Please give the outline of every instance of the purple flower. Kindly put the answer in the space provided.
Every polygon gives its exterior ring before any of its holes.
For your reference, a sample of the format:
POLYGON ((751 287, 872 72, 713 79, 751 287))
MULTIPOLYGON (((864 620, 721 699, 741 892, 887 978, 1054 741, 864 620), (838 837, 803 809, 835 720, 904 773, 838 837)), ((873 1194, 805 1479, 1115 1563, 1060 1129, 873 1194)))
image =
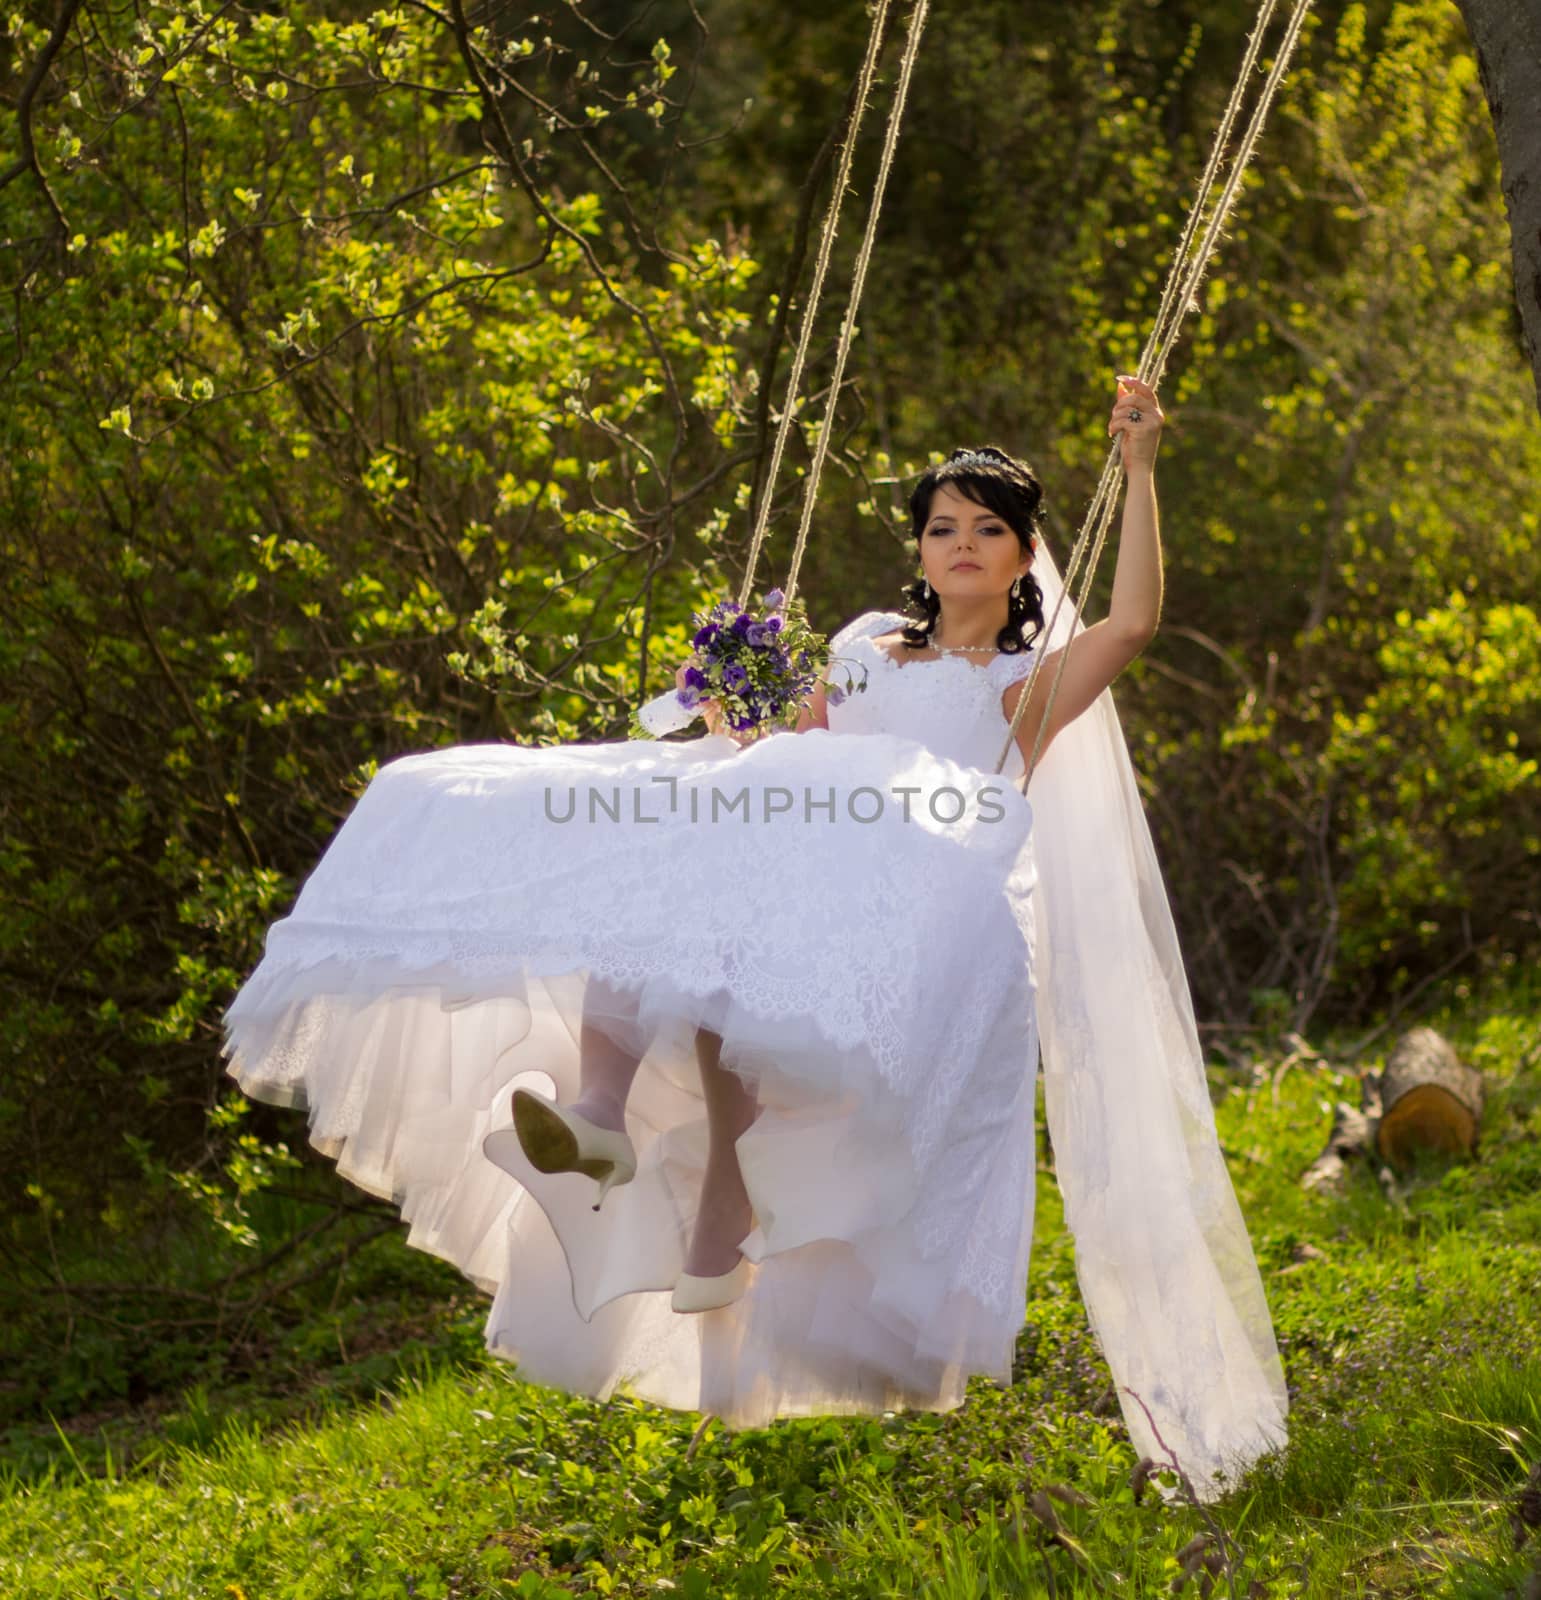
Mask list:
POLYGON ((729 690, 737 690, 747 685, 749 681, 749 676, 746 670, 740 665, 736 663, 731 663, 724 668, 723 675, 723 683, 725 688, 729 690))
POLYGON ((846 691, 837 684, 829 684, 826 690, 826 699, 829 704, 837 705, 841 704, 846 696, 846 691))
POLYGON ((809 653, 805 650, 801 650, 798 654, 797 661, 800 668, 806 669, 810 664, 810 658, 809 653))
POLYGON ((676 690, 676 698, 681 706, 688 709, 694 708, 702 698, 700 690, 694 687, 687 687, 676 690))
POLYGON ((692 644, 697 647, 703 647, 711 643, 720 630, 718 625, 714 623, 706 623, 693 635, 692 644))
POLYGON ((745 631, 744 636, 746 642, 752 647, 758 649, 763 647, 766 641, 766 631, 763 625, 753 621, 745 631))
POLYGON ((708 686, 708 680, 705 674, 693 666, 686 668, 684 675, 685 684, 698 691, 708 686))
POLYGON ((779 632, 782 626, 782 618, 778 616, 771 616, 763 626, 770 632, 779 632))
POLYGON ((784 592, 778 588, 774 588, 764 596, 763 605, 768 611, 780 606, 785 599, 784 592))

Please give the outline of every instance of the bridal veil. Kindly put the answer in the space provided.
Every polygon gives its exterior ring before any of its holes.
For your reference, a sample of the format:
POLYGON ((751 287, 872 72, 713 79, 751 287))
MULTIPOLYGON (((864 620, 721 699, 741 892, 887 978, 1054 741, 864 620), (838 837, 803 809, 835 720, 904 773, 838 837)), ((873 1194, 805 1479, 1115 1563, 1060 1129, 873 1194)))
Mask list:
MULTIPOLYGON (((1169 903, 1111 692, 1104 691, 1090 708, 1058 733, 1030 779, 1037 889, 1035 972, 1048 1127, 1080 1284, 1092 1326, 1111 1369, 1135 1451, 1164 1462, 1169 1448, 1204 1499, 1224 1491, 1252 1459, 1285 1443, 1286 1386, 1256 1260, 1221 1152, 1192 1005, 1169 903)), ((1042 540, 1032 567, 1044 592, 1045 617, 1053 617, 1064 585, 1042 540)), ((1055 621, 1049 649, 1070 637, 1075 608, 1067 597, 1055 621)))

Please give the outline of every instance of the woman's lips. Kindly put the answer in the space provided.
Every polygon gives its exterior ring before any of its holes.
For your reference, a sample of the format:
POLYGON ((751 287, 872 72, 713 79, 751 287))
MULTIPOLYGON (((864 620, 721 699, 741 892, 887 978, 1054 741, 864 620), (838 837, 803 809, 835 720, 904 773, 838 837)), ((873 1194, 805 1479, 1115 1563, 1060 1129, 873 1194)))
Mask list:
POLYGON ((952 571, 963 570, 981 570, 979 564, 970 562, 960 562, 953 565, 948 569, 952 571))

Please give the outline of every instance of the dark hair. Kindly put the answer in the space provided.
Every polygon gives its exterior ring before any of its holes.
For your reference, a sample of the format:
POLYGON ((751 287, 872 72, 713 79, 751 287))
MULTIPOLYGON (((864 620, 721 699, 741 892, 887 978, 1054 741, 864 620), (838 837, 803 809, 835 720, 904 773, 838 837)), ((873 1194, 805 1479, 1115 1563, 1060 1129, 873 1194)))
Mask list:
MULTIPOLYGON (((1032 555, 1040 535, 1039 512, 1044 490, 1031 468, 994 446, 956 448, 945 462, 929 467, 920 477, 910 497, 913 536, 919 552, 935 491, 944 484, 999 515, 1015 532, 1025 553, 1032 555)), ((1008 597, 1008 618, 997 637, 997 648, 1013 654, 1030 646, 1044 628, 1042 589, 1031 572, 1023 576, 1020 595, 1008 597), (1024 634, 1024 625, 1032 623, 1032 632, 1024 634)), ((927 598, 923 578, 917 578, 902 590, 905 600, 920 608, 925 618, 901 628, 903 643, 916 649, 928 644, 939 617, 941 600, 934 589, 927 598)))

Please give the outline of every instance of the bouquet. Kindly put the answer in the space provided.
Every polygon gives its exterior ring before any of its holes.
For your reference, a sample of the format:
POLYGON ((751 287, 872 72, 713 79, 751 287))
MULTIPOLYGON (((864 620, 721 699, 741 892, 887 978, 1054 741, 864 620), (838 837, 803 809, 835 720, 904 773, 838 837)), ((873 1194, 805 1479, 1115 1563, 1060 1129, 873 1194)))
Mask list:
MULTIPOLYGON (((706 612, 692 613, 697 629, 691 640, 696 653, 684 676, 684 688, 669 690, 640 707, 632 719, 632 735, 653 738, 686 726, 698 716, 700 703, 709 698, 720 701, 729 727, 738 732, 793 725, 805 699, 813 689, 829 659, 826 639, 810 628, 800 600, 787 601, 779 588, 764 594, 761 614, 756 616, 725 599, 706 612)), ((831 686, 826 692, 837 701, 848 691, 831 686)))

